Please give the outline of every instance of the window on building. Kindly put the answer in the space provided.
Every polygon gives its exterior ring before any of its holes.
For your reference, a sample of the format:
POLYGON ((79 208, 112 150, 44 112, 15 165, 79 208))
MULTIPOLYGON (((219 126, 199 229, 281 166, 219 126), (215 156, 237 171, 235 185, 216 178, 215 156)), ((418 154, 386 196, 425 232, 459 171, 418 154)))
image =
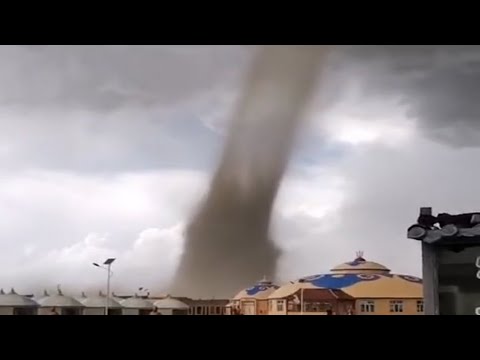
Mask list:
POLYGON ((418 300, 417 303, 417 312, 419 313, 423 313, 424 311, 424 301, 422 300, 418 300))
POLYGON ((216 307, 216 312, 214 312, 218 315, 221 315, 222 311, 221 312, 221 307, 219 306, 216 307))
POLYGON ((273 309, 273 302, 271 299, 269 302, 268 300, 269 307, 269 311, 272 311, 273 309))
POLYGON ((280 311, 284 311, 284 301, 282 300, 278 300, 277 303, 277 311, 282 312, 280 311))
POLYGON ((393 313, 403 313, 403 301, 397 300, 393 300, 391 301, 390 302, 390 312, 393 313))
POLYGON ((201 306, 197 306, 196 309, 196 315, 201 315, 203 314, 202 310, 203 310, 201 306))
POLYGON ((360 312, 363 313, 374 313, 375 311, 375 302, 371 300, 366 300, 368 301, 364 301, 360 302, 360 312))

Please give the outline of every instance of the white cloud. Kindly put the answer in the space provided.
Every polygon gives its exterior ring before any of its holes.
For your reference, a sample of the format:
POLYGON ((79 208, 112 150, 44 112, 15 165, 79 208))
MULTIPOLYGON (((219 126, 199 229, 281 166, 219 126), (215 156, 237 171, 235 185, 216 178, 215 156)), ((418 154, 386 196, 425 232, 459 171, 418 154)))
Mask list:
POLYGON ((35 259, 30 259, 31 263, 23 269, 16 268, 17 275, 13 275, 12 280, 18 279, 21 284, 30 283, 29 289, 39 291, 39 286, 51 288, 58 284, 68 291, 79 293, 84 290, 91 291, 97 291, 105 286, 105 278, 104 270, 93 266, 93 262, 101 264, 103 260, 112 257, 117 259, 113 266, 112 288, 119 292, 132 292, 141 287, 147 288, 158 294, 166 291, 181 254, 183 245, 183 224, 177 224, 162 229, 152 228, 143 231, 130 241, 125 249, 121 250, 115 246, 115 242, 107 236, 96 234, 88 234, 85 239, 66 247, 46 251, 42 256, 35 259), (32 272, 36 275, 32 279, 32 272))
POLYGON ((322 111, 317 112, 319 119, 316 119, 313 127, 317 132, 326 134, 331 140, 353 145, 359 145, 373 143, 381 143, 388 146, 401 146, 407 142, 414 136, 417 130, 417 121, 407 115, 408 110, 399 97, 376 97, 366 98, 363 93, 352 92, 343 97, 341 101, 336 102, 322 111))
MULTIPOLYGON (((90 262, 101 261, 104 257, 114 256, 125 257, 124 262, 139 265, 141 255, 152 254, 146 264, 155 265, 152 257, 161 253, 163 257, 157 262, 162 268, 159 272, 172 271, 172 257, 167 254, 182 244, 178 241, 173 244, 165 240, 163 251, 144 250, 145 246, 151 247, 152 237, 167 238, 174 235, 178 228, 177 224, 186 220, 204 191, 206 176, 201 172, 178 170, 151 172, 101 177, 97 175, 81 176, 70 174, 46 172, 27 172, 15 175, 3 174, 0 192, 0 245, 2 249, 0 256, 0 284, 6 286, 27 283, 35 287, 62 282, 67 286, 87 286, 89 281, 97 276, 89 270, 90 262), (159 232, 143 230, 155 227, 159 232), (140 232, 139 241, 133 242, 140 232)), ((125 286, 141 279, 131 279, 127 273, 123 278, 125 286)), ((122 266, 122 260, 118 260, 118 266, 122 266)), ((152 276, 157 276, 153 270, 152 276)))
POLYGON ((1 62, 0 73, 0 104, 10 105, 14 104, 27 105, 34 108, 47 107, 62 108, 67 111, 82 109, 102 111, 123 107, 147 107, 153 104, 174 105, 203 92, 205 88, 227 82, 243 70, 248 58, 248 50, 241 46, 194 46, 179 48, 174 46, 75 46, 20 47, 16 46, 5 46, 0 49, 1 62))

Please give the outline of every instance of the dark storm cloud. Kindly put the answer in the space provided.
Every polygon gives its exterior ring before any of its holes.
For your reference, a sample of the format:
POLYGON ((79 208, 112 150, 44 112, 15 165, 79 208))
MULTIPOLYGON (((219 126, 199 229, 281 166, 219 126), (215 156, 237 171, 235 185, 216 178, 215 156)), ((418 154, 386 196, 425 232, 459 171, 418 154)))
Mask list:
POLYGON ((382 46, 359 46, 339 47, 336 60, 330 70, 338 76, 333 78, 338 85, 330 87, 336 99, 344 90, 338 77, 348 68, 358 76, 361 91, 365 97, 378 96, 390 96, 407 105, 410 116, 420 120, 419 125, 426 135, 435 139, 459 146, 480 146, 480 47, 475 45, 415 45, 403 46, 386 45, 382 46))
POLYGON ((65 46, 18 47, 6 46, 0 48, 1 67, 0 72, 0 105, 50 106, 67 108, 72 111, 77 108, 104 111, 127 106, 147 106, 157 104, 174 104, 181 100, 212 87, 220 81, 224 81, 243 65, 246 53, 244 48, 231 46, 65 46))
POLYGON ((233 94, 243 64, 248 57, 248 49, 237 46, 6 46, 0 48, 0 164, 4 169, 33 168, 87 172, 106 172, 147 170, 167 167, 186 168, 206 168, 211 163, 220 139, 215 132, 205 126, 207 122, 223 116, 226 99, 233 94))
POLYGON ((64 171, 95 172, 136 171, 160 168, 207 168, 214 158, 221 139, 218 135, 202 125, 200 116, 187 109, 183 114, 164 114, 154 111, 124 111, 103 116, 93 113, 82 112, 76 113, 21 111, 0 111, 0 163, 3 169, 13 170, 24 168, 38 168, 64 171))

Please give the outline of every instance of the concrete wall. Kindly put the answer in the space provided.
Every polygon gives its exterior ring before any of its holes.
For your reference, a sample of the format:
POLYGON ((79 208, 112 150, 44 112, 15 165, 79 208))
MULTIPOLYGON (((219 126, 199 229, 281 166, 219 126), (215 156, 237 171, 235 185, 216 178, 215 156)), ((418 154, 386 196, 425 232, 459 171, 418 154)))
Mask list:
POLYGON ((51 308, 45 308, 43 307, 38 309, 38 315, 49 315, 51 310, 51 308))
POLYGON ((122 309, 123 316, 124 315, 139 315, 139 310, 137 309, 122 309))
MULTIPOLYGON (((0 316, 3 315, 15 315, 15 308, 13 307, 0 307, 0 316)), ((37 315, 37 309, 35 308, 26 308, 25 310, 29 312, 28 316, 29 315, 37 315)))
POLYGON ((173 309, 158 309, 158 312, 162 315, 189 315, 189 313, 188 309, 181 310, 173 309))
POLYGON ((122 310, 122 315, 138 315, 136 316, 145 315, 150 315, 153 309, 133 309, 125 308, 123 309, 122 310))
MULTIPOLYGON (((105 315, 105 308, 84 308, 83 311, 83 315, 105 315)), ((109 314, 112 315, 122 315, 122 309, 109 309, 109 314)))
POLYGON ((103 308, 85 308, 83 311, 83 315, 104 315, 105 313, 105 309, 103 308))
MULTIPOLYGON (((56 310, 59 315, 83 315, 83 309, 81 308, 76 308, 64 309, 56 307, 56 310)), ((51 307, 42 307, 38 309, 38 315, 50 315, 53 308, 51 307)))
POLYGON ((13 315, 13 310, 15 310, 11 307, 0 307, 0 315, 13 315))

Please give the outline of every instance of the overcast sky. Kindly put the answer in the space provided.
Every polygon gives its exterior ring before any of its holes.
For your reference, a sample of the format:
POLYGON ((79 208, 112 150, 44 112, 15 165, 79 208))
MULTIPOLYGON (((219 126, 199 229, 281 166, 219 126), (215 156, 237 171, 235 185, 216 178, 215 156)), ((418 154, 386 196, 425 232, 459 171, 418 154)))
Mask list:
MULTIPOLYGON (((105 274, 90 264, 111 256, 119 258, 114 266, 114 289, 131 292, 143 285, 161 294, 172 275, 182 250, 184 225, 204 193, 224 140, 224 128, 237 98, 253 47, 231 46, 1 46, 0 59, 0 287, 29 292, 62 284, 65 289, 98 291, 103 285, 105 274)), ((477 190, 480 101, 480 48, 463 46, 355 46, 337 48, 331 55, 329 64, 323 71, 316 96, 310 108, 308 127, 302 132, 276 204, 274 219, 275 240, 283 250, 279 275, 284 280, 327 271, 337 263, 352 260, 357 250, 363 250, 366 258, 383 263, 397 273, 421 275, 420 246, 406 237, 406 228, 416 220, 419 206, 433 206, 435 212, 479 211, 480 194, 477 190)))

